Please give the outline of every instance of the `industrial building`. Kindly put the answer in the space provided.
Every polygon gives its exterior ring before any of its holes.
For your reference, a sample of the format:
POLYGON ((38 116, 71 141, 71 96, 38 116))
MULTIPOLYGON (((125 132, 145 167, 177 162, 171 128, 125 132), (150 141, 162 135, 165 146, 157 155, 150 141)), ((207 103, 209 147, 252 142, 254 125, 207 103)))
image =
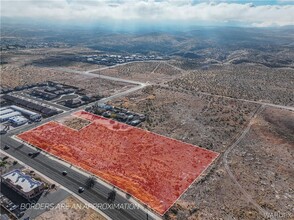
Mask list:
POLYGON ((0 111, 0 115, 4 115, 7 114, 14 112, 14 110, 9 108, 5 109, 0 111))
POLYGON ((17 169, 9 172, 1 176, 2 182, 27 199, 31 199, 40 194, 44 191, 44 183, 36 180, 17 169))
POLYGON ((20 116, 17 116, 10 118, 9 121, 11 124, 15 126, 19 126, 24 124, 28 122, 28 119, 24 118, 26 117, 20 116))
POLYGON ((0 110, 0 112, 6 109, 9 109, 9 106, 4 106, 6 107, 1 107, 0 110))
MULTIPOLYGON (((4 95, 3 98, 11 103, 19 105, 29 109, 31 109, 40 113, 45 117, 49 117, 59 113, 57 110, 49 108, 39 104, 29 101, 25 100, 21 98, 10 95, 4 95)), ((33 112, 22 108, 21 107, 23 115, 28 114, 30 119, 33 120, 35 119, 33 118, 39 118, 40 116, 40 114, 33 112)), ((14 107, 21 108, 17 106, 16 106, 14 107)))
POLYGON ((16 116, 20 116, 22 114, 19 112, 14 111, 12 112, 7 114, 1 115, 0 116, 0 122, 4 122, 9 120, 11 118, 16 116))
POLYGON ((10 108, 21 113, 25 116, 32 120, 36 120, 41 118, 41 115, 39 114, 28 110, 14 105, 10 106, 10 108))
POLYGON ((37 120, 41 118, 41 114, 36 113, 20 107, 13 105, 5 107, 4 107, 0 109, 0 122, 4 122, 8 121, 9 122, 13 125, 15 126, 19 126, 24 124, 28 122, 28 119, 33 120, 37 120))

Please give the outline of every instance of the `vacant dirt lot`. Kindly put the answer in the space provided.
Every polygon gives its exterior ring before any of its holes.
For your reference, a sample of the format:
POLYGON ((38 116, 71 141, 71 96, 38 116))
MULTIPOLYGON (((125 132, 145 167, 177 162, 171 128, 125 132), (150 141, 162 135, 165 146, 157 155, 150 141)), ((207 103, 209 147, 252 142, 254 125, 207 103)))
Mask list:
POLYGON ((0 55, 3 63, 0 67, 1 68, 0 75, 0 85, 6 87, 11 87, 13 88, 17 86, 41 82, 49 80, 61 82, 71 85, 78 86, 90 92, 98 93, 109 94, 123 88, 129 84, 124 83, 120 83, 102 79, 80 75, 81 74, 62 72, 63 71, 52 69, 56 67, 63 67, 80 70, 87 70, 102 67, 97 65, 93 65, 77 62, 72 62, 72 56, 95 53, 95 51, 86 48, 75 47, 71 48, 48 48, 42 49, 20 50, 4 52, 0 55))
POLYGON ((173 79, 178 76, 180 76, 181 72, 173 67, 168 65, 163 62, 134 62, 136 63, 131 63, 107 69, 94 72, 95 73, 110 76, 127 79, 134 80, 142 82, 146 82, 159 83, 169 80, 173 79))
POLYGON ((9 87, 13 88, 17 86, 30 84, 34 83, 43 82, 49 80, 56 80, 56 81, 63 78, 69 77, 69 75, 65 73, 65 74, 62 73, 57 71, 46 68, 41 68, 30 65, 24 66, 20 66, 12 64, 9 64, 1 66, 0 79, 1 77, 1 86, 9 87))
POLYGON ((223 152, 226 148, 226 146, 237 133, 241 131, 252 113, 257 107, 257 105, 221 98, 196 94, 187 91, 183 91, 159 86, 151 86, 126 97, 112 102, 115 105, 124 107, 136 112, 142 113, 146 115, 147 119, 142 128, 167 136, 219 152, 223 152))
MULTIPOLYGON (((185 91, 173 91, 169 88, 153 86, 122 99, 117 100, 113 103, 148 115, 148 120, 143 124, 143 128, 168 136, 220 152, 224 152, 234 137, 246 127, 252 114, 259 105, 208 96, 198 95, 185 91)), ((293 210, 292 199, 294 183, 293 178, 293 154, 294 138, 293 134, 294 116, 293 112, 271 108, 266 108, 257 118, 253 120, 253 124, 249 132, 239 144, 229 155, 229 166, 241 185, 254 200, 271 215, 282 215, 284 219, 293 219, 293 210)), ((264 218, 251 203, 250 204, 227 173, 221 155, 213 167, 186 191, 165 216, 166 219, 264 219, 264 218)))
POLYGON ((67 73, 59 73, 63 75, 70 74, 71 76, 60 78, 62 79, 54 80, 68 85, 72 85, 85 90, 86 93, 97 94, 101 96, 109 96, 118 92, 126 90, 132 87, 133 87, 133 85, 127 83, 109 80, 104 79, 100 78, 87 76, 86 75, 67 73))
POLYGON ((19 67, 27 65, 31 65, 39 67, 64 67, 72 69, 81 70, 86 70, 98 68, 104 66, 82 62, 78 62, 76 58, 78 56, 97 54, 98 51, 92 50, 88 48, 80 47, 72 47, 70 48, 46 48, 34 49, 14 50, 3 52, 1 55, 2 62, 19 66, 19 67))
POLYGON ((265 66, 250 64, 241 64, 239 65, 233 65, 213 66, 205 70, 196 70, 185 76, 177 79, 168 84, 172 86, 185 89, 192 91, 198 91, 244 99, 267 102, 285 105, 294 106, 294 96, 293 98, 294 90, 294 70, 283 68, 278 69, 263 67, 265 66))
POLYGON ((231 167, 238 180, 243 187, 252 197, 258 204, 270 213, 279 212, 287 217, 294 217, 293 210, 294 210, 293 199, 294 179, 292 178, 294 174, 293 170, 294 164, 294 112, 270 108, 266 108, 254 122, 249 133, 241 143, 231 153, 231 167))
MULTIPOLYGON (((266 108, 253 122, 250 131, 245 137, 228 156, 230 167, 237 180, 246 192, 251 196, 254 201, 267 211, 270 216, 276 216, 276 219, 293 219, 293 190, 294 184, 293 177, 293 154, 294 138, 293 134, 294 124, 294 113, 289 111, 270 108, 266 108)), ((219 162, 211 173, 202 181, 192 186, 182 197, 166 216, 166 219, 213 219, 217 218, 228 219, 264 219, 252 204, 247 202, 246 198, 232 181, 225 170, 221 157, 219 162)))
POLYGON ((48 220, 55 219, 70 220, 74 219, 93 220, 106 220, 104 217, 97 212, 90 208, 83 208, 84 204, 75 198, 73 197, 68 197, 54 208, 42 214, 35 219, 36 220, 48 220))
POLYGON ((79 131, 72 130, 55 122, 50 122, 32 130, 22 133, 18 137, 25 141, 54 155, 68 162, 84 169, 96 175, 133 196, 160 214, 164 214, 177 199, 202 172, 218 157, 217 153, 201 148, 171 139, 124 124, 113 121, 84 111, 74 113, 76 116, 93 121, 90 125, 79 131), (53 130, 57 132, 52 133, 53 130))
MULTIPOLYGON (((234 137, 239 135, 247 125, 254 111, 257 109, 258 105, 248 103, 210 96, 200 95, 168 88, 153 86, 121 100, 117 100, 114 104, 123 106, 135 111, 137 111, 147 114, 148 118, 143 127, 149 130, 187 142, 200 145, 218 152, 224 152, 232 141, 234 137)), ((221 155, 212 168, 188 189, 165 216, 165 219, 263 219, 254 206, 249 203, 227 174, 222 161, 221 155)), ((242 168, 237 172, 242 172, 242 168)))
POLYGON ((176 203, 164 217, 164 219, 171 220, 179 220, 186 219, 190 220, 207 219, 211 220, 218 219, 244 219, 249 220, 263 219, 261 215, 255 210, 254 206, 247 202, 242 196, 242 194, 232 181, 226 172, 220 158, 218 164, 204 177, 199 181, 191 186, 176 203))
POLYGON ((76 130, 79 130, 88 125, 92 122, 89 121, 81 118, 79 118, 72 116, 67 116, 69 117, 62 118, 57 122, 59 122, 65 125, 66 126, 76 130))

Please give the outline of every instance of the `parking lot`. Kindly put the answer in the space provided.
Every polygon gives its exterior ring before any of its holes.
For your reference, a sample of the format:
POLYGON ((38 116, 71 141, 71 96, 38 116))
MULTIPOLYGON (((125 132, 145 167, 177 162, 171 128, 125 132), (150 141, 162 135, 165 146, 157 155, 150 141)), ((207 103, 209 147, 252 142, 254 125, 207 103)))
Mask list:
POLYGON ((24 214, 26 210, 21 204, 30 204, 31 202, 25 199, 14 191, 8 187, 3 183, 1 183, 1 193, 0 197, 1 197, 0 201, 1 203, 1 209, 3 209, 8 213, 15 218, 21 218, 24 214))

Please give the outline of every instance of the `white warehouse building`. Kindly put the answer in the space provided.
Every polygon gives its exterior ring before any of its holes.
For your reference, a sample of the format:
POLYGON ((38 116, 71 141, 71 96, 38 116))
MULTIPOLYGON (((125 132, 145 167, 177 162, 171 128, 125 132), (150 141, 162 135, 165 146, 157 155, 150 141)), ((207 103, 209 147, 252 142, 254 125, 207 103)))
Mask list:
POLYGON ((10 117, 9 122, 16 126, 19 126, 24 124, 28 122, 28 119, 24 118, 26 117, 20 116, 15 116, 11 118, 10 117))
POLYGON ((13 105, 9 107, 14 110, 19 112, 28 117, 32 120, 35 120, 41 118, 41 115, 39 114, 26 109, 13 105))
POLYGON ((0 110, 1 111, 8 109, 9 109, 9 106, 4 106, 6 107, 1 107, 0 110))
POLYGON ((8 114, 0 115, 0 122, 4 122, 8 120, 13 117, 18 116, 22 115, 20 114, 22 113, 14 111, 8 114))
POLYGON ((14 110, 12 109, 7 108, 7 109, 2 110, 0 111, 0 115, 3 115, 8 114, 14 112, 14 110))

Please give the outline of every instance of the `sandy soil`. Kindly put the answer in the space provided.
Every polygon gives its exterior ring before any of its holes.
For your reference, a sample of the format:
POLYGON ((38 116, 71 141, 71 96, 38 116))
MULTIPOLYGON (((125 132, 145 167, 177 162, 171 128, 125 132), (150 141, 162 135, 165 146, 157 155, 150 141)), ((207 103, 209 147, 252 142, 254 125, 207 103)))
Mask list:
POLYGON ((224 65, 212 66, 206 70, 199 70, 193 71, 188 74, 169 83, 170 86, 181 88, 192 91, 197 91, 208 92, 214 94, 257 101, 260 101, 283 105, 294 106, 294 96, 293 98, 294 90, 294 70, 289 68, 269 68, 261 65, 247 64, 242 64, 238 65, 224 65))
POLYGON ((54 122, 50 122, 32 130, 23 133, 17 136, 25 141, 54 155, 68 162, 84 169, 96 175, 133 196, 145 204, 158 213, 164 214, 177 199, 206 168, 217 158, 218 154, 201 148, 161 136, 121 123, 116 122, 84 111, 81 111, 74 114, 80 117, 93 121, 90 125, 79 131, 73 130, 54 122), (53 135, 52 130, 56 131, 53 135))
POLYGON ((72 47, 70 48, 42 48, 36 49, 14 50, 8 51, 1 53, 1 57, 4 62, 8 62, 10 64, 16 65, 19 67, 26 65, 30 65, 48 67, 64 67, 72 69, 81 70, 86 70, 98 68, 104 66, 93 64, 81 62, 71 60, 73 59, 67 59, 70 58, 75 57, 79 55, 86 55, 95 54, 100 51, 92 50, 88 48, 80 47, 72 47))
MULTIPOLYGON (((293 219, 293 190, 294 184, 293 177, 293 154, 294 138, 293 134, 294 116, 293 112, 271 108, 266 108, 254 121, 249 132, 245 137, 228 156, 229 161, 229 165, 238 182, 257 204, 267 211, 270 216, 275 216, 275 219, 293 219)), ((230 178, 224 167, 223 160, 221 156, 217 164, 209 174, 187 191, 165 217, 167 219, 252 219, 265 219, 240 191, 230 178)))
POLYGON ((97 71, 93 73, 95 73, 110 76, 133 80, 143 82, 161 83, 170 80, 174 79, 176 77, 180 76, 182 73, 178 70, 162 62, 134 62, 136 63, 132 63, 103 70, 97 71))
POLYGON ((294 163, 294 113, 290 111, 271 108, 266 108, 255 121, 249 133, 231 154, 231 167, 238 180, 243 187, 261 207, 270 213, 280 213, 287 219, 294 218, 293 190, 294 188, 294 169, 293 171, 294 163))
MULTIPOLYGON (((153 87, 149 88, 120 100, 115 101, 114 104, 123 106, 136 111, 141 111, 150 117, 143 127, 150 130, 195 144, 201 145, 219 152, 224 152, 232 141, 247 125, 252 114, 258 106, 237 101, 230 101, 210 96, 192 95, 188 91, 182 92, 153 87)), ((294 137, 292 133, 294 122, 293 112, 270 108, 266 108, 254 122, 250 131, 235 149, 229 155, 229 164, 234 175, 250 196, 271 215, 282 215, 284 219, 293 219, 293 206, 291 202, 293 197, 293 164, 293 155, 294 137)), ((265 219, 247 199, 235 184, 227 173, 223 163, 222 154, 214 165, 196 182, 192 184, 189 188, 163 218, 167 219, 265 219)))
POLYGON ((48 81, 48 80, 62 83, 78 87, 82 89, 85 89, 86 93, 99 94, 97 95, 107 96, 118 92, 123 91, 133 86, 132 85, 125 83, 108 80, 103 79, 74 73, 68 73, 57 70, 55 70, 48 68, 31 66, 18 67, 14 65, 6 65, 2 67, 0 75, 1 81, 1 86, 13 88, 20 85, 24 85, 36 83, 41 82, 48 81))
POLYGON ((258 105, 220 98, 196 94, 189 92, 165 87, 153 86, 144 89, 124 98, 115 100, 111 104, 129 109, 133 111, 145 114, 148 118, 143 124, 143 128, 167 136, 219 152, 223 152, 228 144, 237 133, 241 131, 248 121, 251 114, 257 107, 258 105))
POLYGON ((60 203, 56 205, 56 208, 54 208, 42 214, 36 218, 34 219, 37 220, 50 220, 54 219, 63 220, 74 220, 72 219, 81 220, 106 220, 104 217, 97 212, 90 208, 84 208, 83 206, 84 204, 72 196, 67 198, 60 203))
POLYGON ((73 117, 75 116, 70 116, 68 117, 62 118, 58 121, 60 122, 66 126, 76 130, 79 130, 90 124, 91 122, 87 120, 81 118, 73 117))

